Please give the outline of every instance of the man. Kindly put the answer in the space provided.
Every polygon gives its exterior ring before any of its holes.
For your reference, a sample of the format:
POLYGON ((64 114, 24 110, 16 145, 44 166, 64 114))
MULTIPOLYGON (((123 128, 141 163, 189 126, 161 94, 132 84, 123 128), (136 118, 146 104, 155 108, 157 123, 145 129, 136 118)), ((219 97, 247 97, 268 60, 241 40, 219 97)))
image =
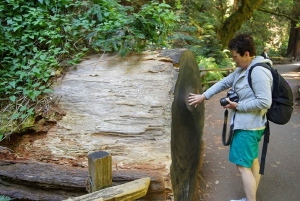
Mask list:
POLYGON ((235 118, 231 118, 231 124, 234 123, 234 136, 230 146, 229 157, 229 161, 236 164, 238 171, 240 172, 246 197, 239 200, 230 200, 233 201, 256 201, 256 193, 260 179, 258 158, 259 144, 265 128, 267 108, 270 108, 272 102, 271 93, 272 82, 273 80, 271 72, 263 67, 258 67, 254 68, 251 75, 252 81, 252 90, 248 83, 248 74, 250 67, 257 63, 272 63, 269 59, 265 59, 260 56, 255 57, 256 53, 256 50, 253 39, 249 34, 240 34, 230 41, 229 46, 228 46, 233 58, 237 65, 237 69, 232 73, 217 83, 215 84, 202 94, 196 94, 190 93, 189 100, 190 105, 195 105, 195 107, 201 102, 210 98, 214 95, 224 90, 231 88, 238 94, 239 98, 238 103, 230 101, 227 97, 226 99, 228 103, 224 108, 232 109, 232 112, 235 112, 235 118))
POLYGON ((268 47, 264 47, 264 50, 261 54, 261 56, 265 58, 265 59, 269 59, 268 53, 269 49, 268 47))

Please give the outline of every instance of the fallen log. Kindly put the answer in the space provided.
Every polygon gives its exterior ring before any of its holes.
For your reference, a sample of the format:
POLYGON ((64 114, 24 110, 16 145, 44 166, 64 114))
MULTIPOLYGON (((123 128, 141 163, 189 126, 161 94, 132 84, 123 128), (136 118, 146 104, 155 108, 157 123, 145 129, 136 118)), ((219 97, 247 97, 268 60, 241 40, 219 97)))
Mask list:
POLYGON ((146 195, 150 184, 150 178, 146 177, 120 185, 112 187, 110 187, 85 195, 79 197, 71 198, 70 198, 64 201, 116 201, 131 200, 135 200, 142 197, 146 195))
POLYGON ((44 201, 56 201, 65 199, 69 197, 82 195, 87 193, 86 189, 87 171, 81 168, 68 167, 47 163, 41 163, 33 161, 0 161, 0 195, 4 195, 13 198, 24 200, 30 200, 35 201, 39 200, 44 201))
MULTIPOLYGON (((67 199, 71 197, 76 197, 88 194, 87 188, 88 168, 72 167, 48 163, 43 163, 30 160, 20 160, 22 161, 14 160, 11 161, 7 160, 0 160, 0 195, 7 196, 15 199, 31 201, 59 201, 67 199)), ((166 200, 166 195, 171 191, 165 188, 163 176, 155 171, 139 170, 113 170, 112 185, 116 186, 142 178, 147 177, 151 178, 151 182, 147 194, 143 198, 137 199, 142 201, 155 200, 166 200)))

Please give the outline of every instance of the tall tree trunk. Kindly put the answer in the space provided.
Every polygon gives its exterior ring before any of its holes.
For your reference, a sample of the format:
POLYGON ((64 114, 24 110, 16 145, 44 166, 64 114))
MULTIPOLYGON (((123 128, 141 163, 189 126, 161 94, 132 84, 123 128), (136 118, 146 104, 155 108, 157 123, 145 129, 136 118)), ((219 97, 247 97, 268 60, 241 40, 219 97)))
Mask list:
POLYGON ((296 22, 292 21, 291 24, 289 39, 287 51, 287 56, 289 57, 293 57, 295 61, 300 61, 300 28, 296 28, 296 22))
MULTIPOLYGON (((288 45, 287 52, 287 56, 290 57, 294 57, 295 62, 296 61, 300 61, 300 27, 296 28, 296 23, 298 23, 294 20, 291 20, 291 24, 289 40, 288 45)), ((300 15, 300 7, 299 9, 300 4, 300 0, 294 0, 293 2, 294 4, 293 11, 293 19, 298 19, 298 18, 300 15)))
POLYGON ((241 2, 241 6, 234 13, 230 15, 230 17, 226 19, 222 26, 220 30, 219 35, 223 48, 227 48, 229 42, 233 37, 236 32, 240 29, 243 23, 251 17, 253 13, 260 5, 263 1, 264 0, 242 0, 241 2))

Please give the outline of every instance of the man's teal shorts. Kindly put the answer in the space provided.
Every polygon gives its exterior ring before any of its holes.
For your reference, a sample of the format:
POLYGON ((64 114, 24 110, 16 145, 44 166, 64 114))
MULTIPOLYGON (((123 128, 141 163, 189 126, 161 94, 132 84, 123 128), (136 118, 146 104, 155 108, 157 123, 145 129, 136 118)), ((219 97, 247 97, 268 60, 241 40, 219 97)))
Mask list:
POLYGON ((253 163, 254 159, 258 158, 259 147, 259 143, 262 137, 264 130, 265 129, 261 130, 234 130, 234 136, 230 146, 229 161, 240 166, 251 168, 253 163))

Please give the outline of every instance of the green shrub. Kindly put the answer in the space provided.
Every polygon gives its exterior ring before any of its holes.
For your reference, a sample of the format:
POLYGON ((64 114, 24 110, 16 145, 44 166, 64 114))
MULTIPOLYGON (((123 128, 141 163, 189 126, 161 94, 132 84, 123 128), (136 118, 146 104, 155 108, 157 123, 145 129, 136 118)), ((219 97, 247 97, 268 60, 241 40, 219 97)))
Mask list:
MULTIPOLYGON (((178 19, 173 12, 168 4, 153 1, 142 6, 139 12, 126 16, 127 11, 133 11, 129 8, 118 5, 119 9, 121 12, 114 16, 109 20, 99 24, 95 27, 95 31, 90 33, 88 37, 91 41, 92 46, 96 49, 100 49, 103 51, 119 51, 120 55, 122 56, 131 51, 139 51, 151 48, 160 48, 169 46, 166 42, 168 34, 170 33, 175 26, 175 23, 178 19)), ((117 5, 115 5, 116 9, 117 5)))
POLYGON ((133 8, 121 6, 117 0, 88 0, 84 1, 78 0, 40 0, 36 1, 20 0, 6 0, 0 2, 0 35, 0 58, 1 62, 0 71, 0 134, 5 137, 14 132, 24 129, 24 124, 29 124, 34 120, 33 116, 44 106, 39 103, 45 102, 43 98, 52 92, 51 87, 56 70, 68 66, 77 64, 88 51, 104 51, 119 52, 122 56, 131 51, 140 51, 152 47, 159 47, 166 46, 165 39, 177 20, 169 5, 163 3, 151 2, 143 6, 139 12, 133 13, 133 8))
MULTIPOLYGON (((225 71, 221 71, 223 67, 224 68, 230 68, 235 67, 235 65, 233 61, 230 58, 226 57, 226 59, 224 59, 220 65, 218 65, 213 57, 205 58, 207 57, 201 56, 197 56, 196 58, 199 66, 199 69, 220 69, 220 71, 206 71, 205 75, 203 76, 202 77, 202 81, 203 85, 207 88, 211 86, 210 84, 207 84, 211 81, 218 81, 225 77, 226 76, 226 72, 225 71)), ((222 52, 224 52, 224 56, 228 54, 225 54, 226 50, 222 52)))

